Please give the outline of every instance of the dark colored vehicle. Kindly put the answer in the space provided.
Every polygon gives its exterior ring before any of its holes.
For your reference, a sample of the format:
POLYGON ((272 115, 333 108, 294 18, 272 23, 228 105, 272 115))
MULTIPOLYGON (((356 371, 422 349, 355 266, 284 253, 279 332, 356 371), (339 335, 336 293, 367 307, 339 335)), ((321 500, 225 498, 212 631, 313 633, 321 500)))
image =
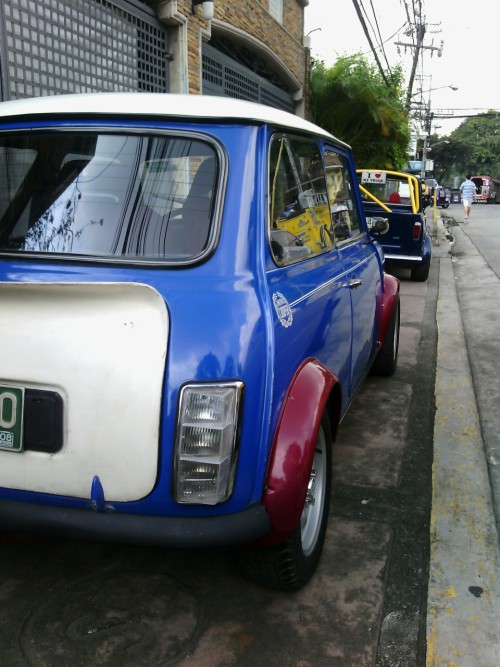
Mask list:
POLYGON ((383 253, 376 240, 387 224, 380 219, 367 229, 351 149, 321 128, 281 110, 227 98, 191 95, 104 94, 49 97, 0 103, 0 528, 95 540, 184 548, 237 547, 243 572, 257 582, 282 589, 298 589, 311 577, 320 558, 327 524, 335 433, 368 372, 389 375, 396 369, 399 335, 399 280, 383 272, 383 253))
POLYGON ((363 205, 368 221, 374 216, 383 216, 389 221, 389 232, 379 239, 384 252, 386 266, 397 266, 410 269, 412 279, 416 281, 424 281, 428 279, 431 257, 432 245, 424 209, 431 203, 431 197, 423 192, 427 187, 411 174, 386 170, 367 170, 357 169, 358 180, 362 195, 363 205))
POLYGON ((451 192, 445 188, 441 186, 437 186, 435 193, 436 199, 436 206, 445 209, 449 207, 450 203, 451 196, 451 192))

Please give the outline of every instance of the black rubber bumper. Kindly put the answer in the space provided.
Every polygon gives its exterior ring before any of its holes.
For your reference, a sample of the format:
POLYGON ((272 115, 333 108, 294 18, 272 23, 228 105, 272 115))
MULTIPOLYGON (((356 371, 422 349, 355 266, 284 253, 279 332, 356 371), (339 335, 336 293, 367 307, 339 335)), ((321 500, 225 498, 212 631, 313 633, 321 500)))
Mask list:
POLYGON ((269 516, 262 506, 257 505, 236 514, 210 517, 173 517, 134 515, 115 512, 95 511, 80 509, 69 509, 1 500, 0 505, 0 530, 15 532, 110 543, 133 544, 185 549, 194 548, 230 547, 246 544, 266 534, 270 528, 269 516))

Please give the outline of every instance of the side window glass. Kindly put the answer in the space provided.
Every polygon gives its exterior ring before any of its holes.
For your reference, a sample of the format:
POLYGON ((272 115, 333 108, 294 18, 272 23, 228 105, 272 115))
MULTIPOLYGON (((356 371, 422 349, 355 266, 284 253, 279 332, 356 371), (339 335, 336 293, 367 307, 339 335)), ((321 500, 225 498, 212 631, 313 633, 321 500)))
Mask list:
POLYGON ((324 171, 321 155, 318 147, 314 141, 283 134, 275 134, 272 140, 270 150, 269 179, 269 232, 272 254, 276 263, 281 266, 293 263, 329 251, 333 245, 333 238, 324 171))
POLYGON ((325 152, 325 166, 328 196, 334 237, 336 241, 340 242, 358 235, 361 231, 360 217, 357 207, 357 203, 354 195, 353 184, 350 175, 348 159, 328 148, 325 152))

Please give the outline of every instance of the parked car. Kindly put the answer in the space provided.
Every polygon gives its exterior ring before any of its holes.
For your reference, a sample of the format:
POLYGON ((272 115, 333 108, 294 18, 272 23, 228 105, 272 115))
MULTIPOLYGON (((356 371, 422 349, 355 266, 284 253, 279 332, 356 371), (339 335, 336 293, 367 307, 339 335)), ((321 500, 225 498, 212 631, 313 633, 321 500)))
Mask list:
POLYGON ((429 274, 432 246, 429 230, 426 220, 425 209, 431 202, 426 192, 429 185, 420 182, 418 178, 410 174, 388 170, 369 170, 357 169, 358 179, 362 194, 365 213, 368 218, 383 215, 389 222, 389 232, 380 239, 387 267, 395 266, 411 270, 411 278, 416 281, 426 281, 429 274))
POLYGON ((449 207, 451 198, 451 191, 439 185, 436 191, 436 205, 441 208, 445 209, 449 207))
POLYGON ((434 199, 437 207, 446 208, 450 205, 451 195, 451 191, 438 184, 437 180, 433 178, 427 178, 423 180, 426 187, 426 192, 429 196, 429 201, 430 205, 434 205, 434 199))
POLYGON ((284 589, 299 589, 311 577, 321 554, 328 516, 333 441, 341 420, 369 371, 389 376, 396 369, 399 335, 399 281, 383 272, 381 249, 376 240, 387 224, 379 219, 367 230, 350 148, 313 124, 277 109, 229 99, 194 96, 107 93, 30 99, 0 104, 0 303, 2 307, 0 358, 0 528, 84 539, 174 547, 236 547, 244 574, 262 584, 284 589))
POLYGON ((428 192, 431 196, 433 196, 437 189, 440 187, 437 180, 434 178, 425 178, 424 177, 423 182, 427 186, 428 192))

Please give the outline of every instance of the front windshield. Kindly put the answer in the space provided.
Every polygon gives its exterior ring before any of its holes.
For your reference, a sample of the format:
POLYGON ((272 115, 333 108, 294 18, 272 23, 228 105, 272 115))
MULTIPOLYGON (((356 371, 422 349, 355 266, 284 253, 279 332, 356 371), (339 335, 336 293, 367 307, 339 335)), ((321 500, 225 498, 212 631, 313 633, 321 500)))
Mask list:
POLYGON ((0 252, 77 255, 86 257, 183 261, 199 256, 210 242, 219 166, 216 151, 210 143, 188 136, 153 136, 78 132, 30 133, 0 135, 0 252))

